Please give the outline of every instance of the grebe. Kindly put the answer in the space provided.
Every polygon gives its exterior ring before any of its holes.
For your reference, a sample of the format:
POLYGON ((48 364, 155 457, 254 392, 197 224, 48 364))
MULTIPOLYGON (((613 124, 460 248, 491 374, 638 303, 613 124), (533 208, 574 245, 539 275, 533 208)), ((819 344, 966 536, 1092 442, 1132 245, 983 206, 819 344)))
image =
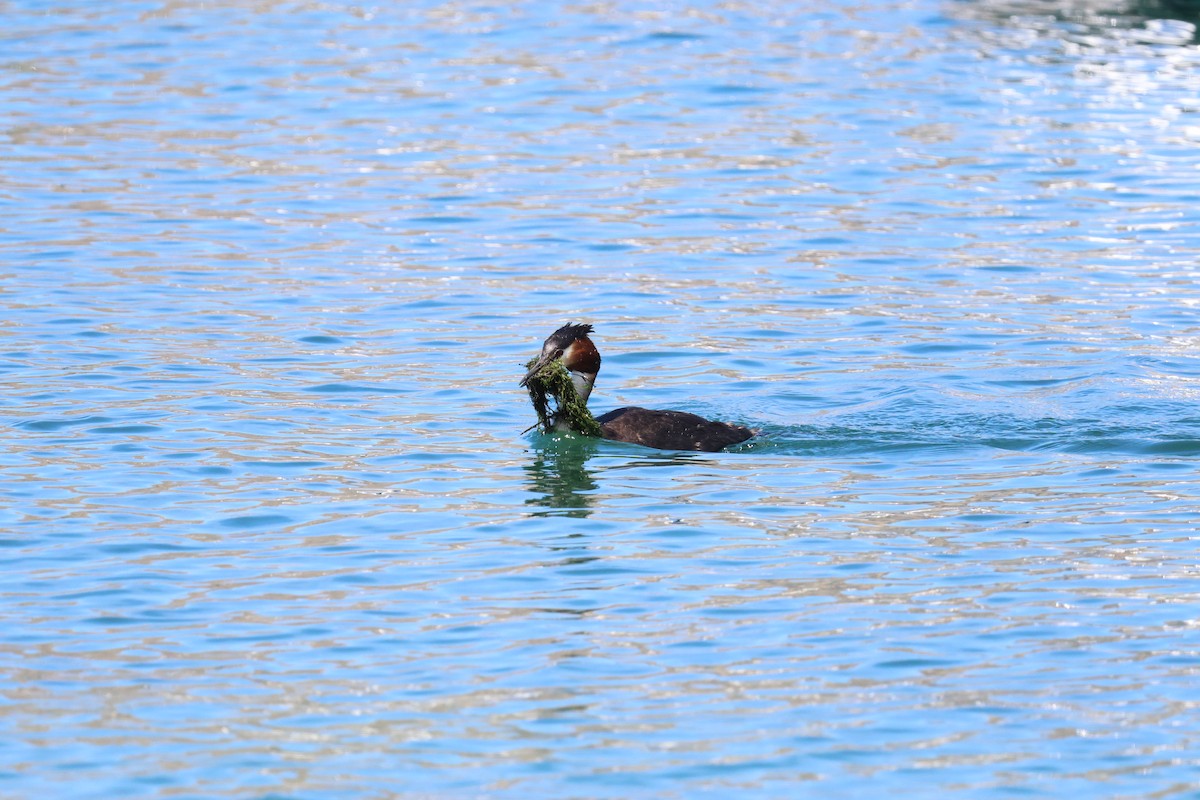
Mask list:
MULTIPOLYGON (((753 432, 748 428, 710 420, 685 412, 670 410, 653 410, 637 407, 622 407, 595 418, 603 438, 661 449, 677 450, 718 451, 753 437, 753 432)), ((600 353, 589 337, 594 328, 589 324, 566 324, 546 339, 539 357, 519 384, 523 387, 546 366, 560 358, 570 375, 572 384, 581 402, 586 404, 595 382, 601 363, 600 353)), ((555 423, 555 430, 569 430, 566 420, 558 419, 555 423)))

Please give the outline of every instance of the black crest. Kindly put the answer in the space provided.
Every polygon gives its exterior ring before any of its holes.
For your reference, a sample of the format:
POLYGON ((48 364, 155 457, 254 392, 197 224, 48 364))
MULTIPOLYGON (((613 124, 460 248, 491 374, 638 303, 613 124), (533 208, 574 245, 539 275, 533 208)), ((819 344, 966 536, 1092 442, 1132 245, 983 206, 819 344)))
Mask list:
POLYGON ((553 341, 560 346, 565 347, 575 340, 586 337, 593 332, 593 326, 590 324, 582 324, 568 323, 557 330, 549 337, 548 341, 553 341))

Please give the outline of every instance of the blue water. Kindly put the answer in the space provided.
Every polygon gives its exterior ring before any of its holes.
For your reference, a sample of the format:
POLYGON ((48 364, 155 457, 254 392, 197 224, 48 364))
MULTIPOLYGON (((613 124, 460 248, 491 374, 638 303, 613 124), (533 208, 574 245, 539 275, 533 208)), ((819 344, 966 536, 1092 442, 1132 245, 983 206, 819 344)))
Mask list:
POLYGON ((0 5, 0 499, 0 798, 875 797, 1200 797, 1200 567, 1196 566, 1200 515, 1200 52, 1192 25, 1088 4, 885 1, 831 4, 450 4, 17 2, 0 5), (699 454, 521 433, 534 418, 518 379, 544 337, 566 320, 592 322, 604 360, 592 406, 673 407, 752 426, 762 435, 729 453, 699 454))

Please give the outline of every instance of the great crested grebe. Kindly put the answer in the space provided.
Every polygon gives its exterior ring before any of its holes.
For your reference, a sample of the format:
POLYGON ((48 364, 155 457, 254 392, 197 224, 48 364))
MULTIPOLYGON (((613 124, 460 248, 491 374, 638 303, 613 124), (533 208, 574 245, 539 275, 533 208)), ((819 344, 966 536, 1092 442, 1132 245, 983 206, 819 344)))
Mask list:
MULTIPOLYGON (((751 438, 754 434, 750 429, 717 421, 711 421, 690 413, 671 410, 653 410, 637 407, 622 407, 595 418, 603 438, 661 449, 709 451, 714 452, 751 438)), ((600 353, 589 337, 594 328, 589 324, 566 324, 546 339, 540 355, 519 384, 523 387, 546 366, 560 359, 570 375, 572 384, 581 402, 586 404, 595 382, 601 363, 600 353)), ((555 430, 570 429, 565 420, 556 419, 555 430)))

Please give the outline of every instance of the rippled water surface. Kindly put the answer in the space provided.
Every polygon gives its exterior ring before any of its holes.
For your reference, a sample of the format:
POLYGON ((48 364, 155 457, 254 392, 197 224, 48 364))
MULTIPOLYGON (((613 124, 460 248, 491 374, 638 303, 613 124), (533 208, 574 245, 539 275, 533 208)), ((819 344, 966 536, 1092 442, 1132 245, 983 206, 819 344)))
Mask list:
POLYGON ((880 797, 1200 797, 1200 585, 1196 527, 1200 519, 1200 56, 1193 26, 1150 9, 1015 2, 548 4, 224 2, 0 3, 0 426, 0 798, 880 797), (675 407, 759 428, 759 437, 725 454, 670 453, 617 443, 521 434, 534 417, 517 380, 544 337, 567 319, 592 322, 605 360, 592 406, 675 407))

